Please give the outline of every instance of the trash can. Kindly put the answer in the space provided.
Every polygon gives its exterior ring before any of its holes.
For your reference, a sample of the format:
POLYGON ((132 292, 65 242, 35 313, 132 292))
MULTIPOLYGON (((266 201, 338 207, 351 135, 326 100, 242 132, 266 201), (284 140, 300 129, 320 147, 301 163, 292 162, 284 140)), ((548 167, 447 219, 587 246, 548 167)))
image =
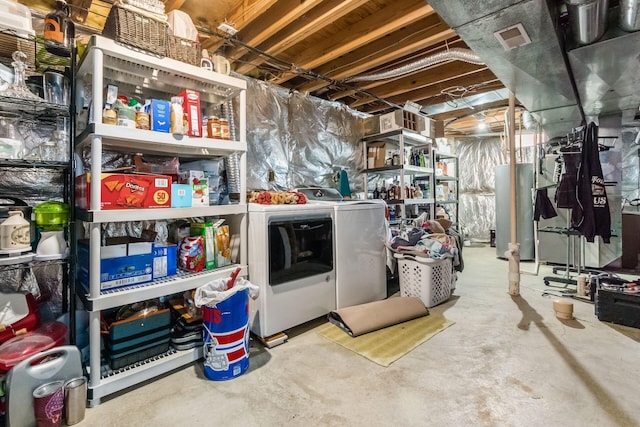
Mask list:
POLYGON ((229 380, 241 375, 249 368, 249 288, 239 290, 229 297, 214 304, 203 305, 204 363, 204 373, 207 378, 213 380, 229 380))

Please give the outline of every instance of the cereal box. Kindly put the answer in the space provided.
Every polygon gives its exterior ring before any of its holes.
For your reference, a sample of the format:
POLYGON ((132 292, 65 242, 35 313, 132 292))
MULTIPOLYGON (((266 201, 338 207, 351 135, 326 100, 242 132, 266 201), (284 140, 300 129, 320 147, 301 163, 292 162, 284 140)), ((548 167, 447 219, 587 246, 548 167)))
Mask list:
MULTIPOLYGON (((101 173, 101 186, 100 205, 102 210, 117 209, 165 208, 171 207, 171 176, 158 175, 101 173)), ((87 173, 76 177, 75 183, 75 198, 77 207, 83 209, 89 209, 91 197, 91 174, 87 173)))

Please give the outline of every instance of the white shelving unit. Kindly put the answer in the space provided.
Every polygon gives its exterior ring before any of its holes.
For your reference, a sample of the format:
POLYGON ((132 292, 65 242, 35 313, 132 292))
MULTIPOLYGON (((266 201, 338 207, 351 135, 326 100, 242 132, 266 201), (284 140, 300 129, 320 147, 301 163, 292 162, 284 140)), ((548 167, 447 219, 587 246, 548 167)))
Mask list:
POLYGON ((407 215, 406 205, 426 205, 432 218, 434 213, 434 201, 433 193, 434 183, 433 179, 434 173, 432 156, 431 139, 419 133, 405 129, 398 129, 389 132, 365 137, 363 141, 364 158, 368 159, 369 147, 373 144, 384 143, 386 156, 395 151, 399 157, 399 165, 386 165, 381 167, 367 168, 364 172, 364 187, 369 194, 369 180, 373 174, 386 183, 391 184, 395 180, 402 189, 404 196, 406 186, 412 186, 416 177, 421 177, 422 181, 428 181, 429 191, 424 193, 423 198, 387 198, 387 204, 401 206, 401 212, 396 214, 399 219, 406 219, 407 215), (409 155, 412 149, 424 150, 426 159, 426 166, 422 167, 410 164, 409 155))
MULTIPOLYGON (((88 399, 91 407, 99 404, 101 398, 145 381, 199 359, 202 355, 202 348, 184 351, 171 350, 166 354, 114 371, 101 364, 100 314, 102 310, 195 288, 213 279, 228 277, 235 268, 240 267, 242 276, 247 274, 247 218, 245 173, 246 169, 246 81, 220 74, 167 58, 159 58, 129 49, 101 36, 92 36, 77 72, 78 79, 90 83, 93 106, 103 106, 103 88, 108 81, 132 92, 143 93, 146 98, 156 97, 164 100, 186 88, 200 92, 202 106, 221 103, 231 98, 239 98, 239 108, 236 114, 238 139, 234 141, 190 137, 102 124, 102 108, 93 108, 90 124, 75 139, 76 152, 89 145, 91 152, 91 174, 98 177, 101 172, 103 148, 124 152, 186 157, 190 159, 229 155, 238 153, 241 173, 239 203, 231 205, 182 208, 115 210, 100 210, 100 197, 92 197, 88 210, 76 209, 77 220, 88 222, 90 257, 90 280, 88 292, 78 292, 89 313, 90 350, 88 399), (100 291, 101 223, 142 220, 190 218, 203 216, 221 216, 227 219, 233 233, 240 234, 239 263, 221 268, 195 273, 180 272, 175 276, 136 286, 108 291, 100 291)), ((92 179, 91 184, 91 195, 100 195, 100 179, 92 179)))
POLYGON ((433 153, 434 180, 435 184, 434 191, 434 196, 436 205, 442 205, 449 213, 452 218, 450 218, 457 227, 459 219, 459 162, 456 154, 445 153, 434 150, 433 153), (446 168, 446 173, 442 172, 438 166, 438 162, 444 163, 446 168), (443 190, 442 195, 438 194, 439 185, 443 190))

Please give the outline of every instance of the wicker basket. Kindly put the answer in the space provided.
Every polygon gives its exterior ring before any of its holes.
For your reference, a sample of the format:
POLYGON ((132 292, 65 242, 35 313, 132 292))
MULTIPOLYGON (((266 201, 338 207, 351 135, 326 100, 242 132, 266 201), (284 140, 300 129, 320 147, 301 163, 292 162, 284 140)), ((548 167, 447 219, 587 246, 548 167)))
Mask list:
POLYGON ((140 14, 128 9, 115 5, 111 9, 104 26, 103 35, 114 39, 116 42, 162 57, 166 56, 167 32, 168 24, 140 14))
POLYGON ((171 35, 167 35, 167 57, 193 65, 200 66, 200 60, 201 54, 200 43, 187 39, 171 35))

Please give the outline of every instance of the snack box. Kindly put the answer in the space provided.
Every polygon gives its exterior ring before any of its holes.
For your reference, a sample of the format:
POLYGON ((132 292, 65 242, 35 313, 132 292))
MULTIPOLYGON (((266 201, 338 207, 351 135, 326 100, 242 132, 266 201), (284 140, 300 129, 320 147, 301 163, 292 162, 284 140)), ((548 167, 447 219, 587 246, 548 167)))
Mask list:
MULTIPOLYGON (((129 174, 101 173, 101 209, 105 210, 114 209, 166 208, 171 207, 171 178, 165 175, 141 174, 129 174)), ((77 207, 83 209, 89 209, 91 197, 91 173, 86 173, 75 178, 75 198, 77 207)))
POLYGON ((215 238, 216 242, 215 246, 216 254, 216 266, 221 267, 229 265, 232 263, 231 256, 230 232, 228 225, 221 225, 215 227, 215 238))
POLYGON ((190 234, 193 236, 204 236, 205 258, 205 269, 213 269, 217 267, 216 258, 216 246, 214 224, 210 222, 204 223, 191 223, 190 228, 190 234))
POLYGON ((174 183, 171 187, 171 207, 177 208, 190 207, 192 206, 192 185, 188 184, 180 184, 174 183))
POLYGON ((185 89, 176 96, 183 98, 183 110, 186 115, 188 123, 187 129, 184 130, 186 134, 193 137, 202 137, 202 121, 200 103, 200 92, 185 89))
POLYGON ((171 106, 168 101, 152 99, 147 111, 150 115, 150 127, 152 131, 168 133, 170 132, 170 116, 171 106))
MULTIPOLYGON (((100 248, 100 290, 102 291, 150 282, 153 280, 153 272, 154 260, 153 243, 130 237, 107 238, 107 245, 100 248)), ((78 241, 78 268, 77 277, 79 282, 85 290, 89 291, 90 283, 89 241, 85 239, 78 241)))
POLYGON ((172 276, 177 274, 177 244, 153 244, 153 279, 172 276))

